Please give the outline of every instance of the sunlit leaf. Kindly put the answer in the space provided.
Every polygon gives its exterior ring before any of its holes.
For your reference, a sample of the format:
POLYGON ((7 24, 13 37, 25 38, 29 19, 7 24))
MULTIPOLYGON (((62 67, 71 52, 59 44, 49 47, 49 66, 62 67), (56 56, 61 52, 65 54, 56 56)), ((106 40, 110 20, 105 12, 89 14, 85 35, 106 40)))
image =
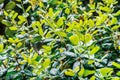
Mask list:
POLYGON ((12 17, 13 21, 18 15, 18 13, 15 13, 12 17))
POLYGON ((111 73, 109 72, 113 71, 113 68, 101 68, 100 71, 103 76, 107 76, 108 74, 106 73, 111 73))
POLYGON ((91 80, 95 80, 96 78, 97 77, 93 76, 89 79, 91 80))
POLYGON ((83 66, 82 67, 81 69, 78 73, 78 75, 82 77, 84 73, 85 70, 83 66))
POLYGON ((69 14, 70 13, 70 9, 68 8, 66 8, 65 11, 66 14, 69 14))
POLYGON ((89 70, 85 69, 84 74, 85 77, 91 75, 95 73, 95 71, 93 70, 89 70))
POLYGON ((85 41, 86 43, 90 41, 91 39, 92 41, 92 37, 89 33, 85 35, 85 41))
POLYGON ((69 69, 65 71, 65 75, 68 76, 74 76, 75 74, 72 69, 69 69))
POLYGON ((73 35, 69 37, 69 41, 70 40, 72 44, 77 45, 79 42, 79 37, 77 35, 73 35))
POLYGON ((31 6, 29 6, 26 10, 27 13, 31 8, 31 6))
POLYGON ((45 59, 43 63, 43 67, 45 68, 49 66, 51 62, 51 60, 49 59, 45 59))
POLYGON ((17 30, 17 27, 15 26, 13 26, 8 28, 11 30, 17 30))
POLYGON ((77 66, 77 68, 76 66, 74 70, 73 70, 75 73, 79 71, 79 66, 77 66))
POLYGON ((91 55, 97 53, 100 49, 100 47, 99 46, 95 46, 90 52, 91 55))
POLYGON ((22 46, 24 44, 21 42, 20 41, 17 45, 18 48, 22 46))
POLYGON ((34 53, 34 56, 33 54, 32 60, 34 60, 38 57, 38 53, 34 53))
POLYGON ((116 16, 119 16, 120 14, 120 10, 117 11, 117 12, 112 15, 116 16))
POLYGON ((57 22, 57 24, 59 27, 63 25, 64 24, 63 19, 64 21, 64 17, 63 17, 59 18, 59 20, 57 22))
POLYGON ((112 62, 112 65, 119 69, 120 69, 120 64, 115 62, 112 62))
POLYGON ((4 48, 4 45, 2 44, 0 44, 0 52, 2 52, 4 48))
POLYGON ((23 59, 27 61, 27 55, 25 53, 21 53, 21 55, 23 58, 23 59))

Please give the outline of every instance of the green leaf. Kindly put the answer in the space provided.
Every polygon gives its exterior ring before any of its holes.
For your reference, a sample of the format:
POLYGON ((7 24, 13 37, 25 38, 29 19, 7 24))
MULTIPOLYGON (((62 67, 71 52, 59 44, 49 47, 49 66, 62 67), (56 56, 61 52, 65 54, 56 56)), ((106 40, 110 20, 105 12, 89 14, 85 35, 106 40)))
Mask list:
POLYGON ((26 18, 24 16, 20 15, 18 17, 19 20, 24 22, 25 20, 26 22, 26 18))
POLYGON ((118 22, 117 18, 113 17, 115 18, 112 18, 110 25, 112 25, 118 23, 118 22))
POLYGON ((11 1, 7 3, 5 7, 5 10, 11 10, 15 8, 16 4, 15 2, 11 1))
POLYGON ((37 21, 36 24, 38 26, 39 30, 39 35, 43 36, 44 32, 43 34, 43 30, 42 27, 39 21, 37 21))
POLYGON ((97 80, 95 78, 97 77, 93 76, 89 79, 92 80, 97 80))
POLYGON ((33 7, 29 6, 28 7, 26 10, 26 12, 31 11, 29 10, 33 7))
POLYGON ((90 52, 91 56, 92 55, 96 53, 100 50, 100 47, 99 46, 95 46, 90 52))
POLYGON ((113 30, 118 30, 120 27, 120 26, 114 26, 110 29, 113 30))
POLYGON ((120 69, 120 64, 115 62, 112 62, 112 65, 119 69, 120 69))
POLYGON ((109 73, 113 71, 113 68, 101 68, 100 71, 103 76, 107 76, 108 74, 109 73))
POLYGON ((78 73, 78 75, 82 77, 84 73, 85 70, 83 66, 82 67, 81 69, 78 73))
POLYGON ((34 53, 34 56, 33 54, 32 60, 36 60, 38 56, 38 53, 34 53))
POLYGON ((48 59, 45 59, 43 63, 43 68, 45 68, 49 66, 50 66, 51 61, 48 57, 48 59))
POLYGON ((15 13, 12 17, 13 21, 18 15, 18 13, 15 13))
POLYGON ((77 45, 79 42, 79 37, 77 35, 73 35, 69 37, 70 42, 75 45, 77 45))
POLYGON ((0 44, 0 51, 1 53, 4 49, 4 45, 2 44, 0 44))
POLYGON ((49 8, 48 15, 49 16, 51 16, 49 17, 53 16, 54 12, 53 13, 53 8, 49 8))
POLYGON ((117 11, 117 12, 112 15, 116 16, 119 16, 120 14, 120 10, 117 11))
POLYGON ((63 31, 58 29, 58 30, 55 31, 55 33, 61 37, 67 37, 67 34, 63 31))
POLYGON ((75 74, 72 69, 69 69, 65 71, 65 75, 68 76, 74 76, 75 74))
POLYGON ((94 21, 91 19, 89 19, 89 25, 90 27, 94 27, 94 21))
POLYGON ((96 61, 90 59, 89 61, 88 59, 88 64, 92 64, 96 61))
POLYGON ((8 28, 13 31, 18 29, 17 28, 16 26, 13 26, 8 28))
POLYGON ((12 23, 11 22, 6 20, 2 20, 2 24, 3 24, 7 26, 12 26, 12 23))
POLYGON ((51 47, 49 46, 43 45, 42 48, 44 48, 45 52, 47 52, 47 53, 51 51, 51 47))
POLYGON ((101 5, 100 10, 107 12, 110 12, 111 10, 111 8, 107 7, 102 7, 101 5))
POLYGON ((86 43, 92 40, 92 36, 88 33, 89 34, 85 34, 85 43, 86 43))
POLYGON ((58 27, 60 27, 64 24, 63 19, 64 21, 64 17, 62 17, 58 19, 57 23, 58 27))
POLYGON ((79 71, 79 66, 76 66, 73 71, 76 73, 79 71))
POLYGON ((68 8, 66 8, 65 11, 66 14, 69 14, 70 13, 70 9, 68 8))
POLYGON ((91 75, 95 73, 95 71, 93 70, 87 70, 87 68, 84 72, 84 75, 85 77, 91 75))
POLYGON ((119 71, 115 74, 118 76, 120 76, 120 71, 119 71))
POLYGON ((120 78, 118 77, 113 77, 112 80, 120 80, 120 78))
POLYGON ((27 61, 27 55, 25 53, 21 53, 21 55, 23 58, 23 59, 27 61))

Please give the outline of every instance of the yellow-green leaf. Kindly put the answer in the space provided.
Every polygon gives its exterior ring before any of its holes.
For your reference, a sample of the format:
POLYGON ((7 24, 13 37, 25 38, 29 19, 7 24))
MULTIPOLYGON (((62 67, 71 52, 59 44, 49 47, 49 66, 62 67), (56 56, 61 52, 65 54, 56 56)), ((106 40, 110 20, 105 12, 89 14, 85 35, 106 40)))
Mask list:
POLYGON ((64 31, 58 30, 56 30, 55 33, 60 36, 62 37, 66 37, 67 35, 64 31))
POLYGON ((22 46, 23 43, 21 42, 20 41, 17 45, 18 48, 22 46))
POLYGON ((7 16, 9 15, 4 9, 4 15, 7 16))
POLYGON ((85 41, 86 43, 90 41, 91 39, 92 41, 92 37, 89 33, 85 35, 85 41))
POLYGON ((18 13, 15 13, 12 17, 13 21, 18 15, 18 13))
POLYGON ((120 14, 120 10, 117 11, 117 12, 112 15, 116 16, 119 16, 120 14))
POLYGON ((108 74, 109 73, 114 70, 112 69, 114 68, 101 68, 100 71, 103 76, 107 76, 108 74))
POLYGON ((118 77, 113 77, 112 80, 120 80, 120 78, 118 77))
POLYGON ((85 70, 84 73, 85 78, 87 76, 95 73, 95 71, 93 70, 85 70))
POLYGON ((115 18, 112 18, 110 25, 116 24, 118 22, 117 18, 113 17, 115 18))
POLYGON ((43 34, 43 30, 42 27, 39 27, 39 33, 42 37, 44 33, 43 34))
POLYGON ((69 69, 65 71, 65 75, 68 76, 74 76, 75 74, 72 69, 69 69))
POLYGON ((29 6, 28 7, 26 10, 26 12, 27 12, 33 7, 29 6))
POLYGON ((14 39, 12 38, 10 38, 9 37, 8 42, 13 43, 14 43, 14 39))
POLYGON ((43 68, 45 68, 49 66, 50 66, 51 60, 49 59, 45 59, 43 63, 43 68))
POLYGON ((0 52, 2 52, 4 48, 4 45, 2 44, 0 44, 0 52))
POLYGON ((11 30, 17 30, 17 27, 15 26, 13 26, 8 28, 11 30))
POLYGON ((69 14, 70 13, 70 9, 68 8, 66 8, 65 11, 66 14, 69 14))
POLYGON ((91 55, 97 53, 100 49, 100 47, 99 46, 95 46, 90 52, 91 55))
POLYGON ((84 73, 84 69, 85 70, 83 66, 82 67, 81 69, 78 73, 78 75, 82 77, 84 73))
POLYGON ((116 75, 120 77, 120 72, 119 70, 116 74, 116 75))
POLYGON ((91 19, 89 19, 89 25, 90 27, 94 27, 94 21, 91 19))
POLYGON ((32 60, 34 60, 38 57, 38 53, 34 53, 34 56, 33 54, 32 60))
POLYGON ((49 46, 43 45, 42 47, 44 48, 45 52, 50 52, 51 51, 51 47, 49 46))
POLYGON ((53 8, 49 8, 48 15, 49 16, 51 16, 49 17, 53 16, 54 12, 53 13, 53 8))
POLYGON ((75 45, 77 45, 79 42, 79 37, 77 35, 73 35, 69 37, 70 42, 75 45))
POLYGON ((26 18, 24 16, 20 15, 19 14, 18 19, 20 19, 20 21, 24 21, 22 22, 26 21, 26 18))
POLYGON ((102 10, 106 12, 110 12, 111 10, 111 8, 107 7, 102 7, 101 5, 100 10, 102 10))
POLYGON ((12 26, 11 22, 6 20, 2 20, 2 24, 3 24, 7 26, 12 26))
POLYGON ((89 79, 91 80, 95 80, 95 78, 97 77, 93 76, 89 79))
POLYGON ((89 61, 88 59, 88 64, 92 64, 96 61, 90 59, 89 61))
POLYGON ((120 26, 114 26, 110 29, 112 30, 116 30, 120 28, 120 26))
POLYGON ((27 55, 25 53, 21 53, 21 55, 23 58, 23 59, 27 61, 27 55))
POLYGON ((112 62, 112 65, 119 69, 120 69, 120 64, 115 62, 112 62))
POLYGON ((63 25, 65 23, 63 22, 64 18, 62 17, 58 19, 57 24, 59 27, 63 25))
POLYGON ((73 71, 76 73, 78 72, 80 67, 78 66, 77 65, 73 71))

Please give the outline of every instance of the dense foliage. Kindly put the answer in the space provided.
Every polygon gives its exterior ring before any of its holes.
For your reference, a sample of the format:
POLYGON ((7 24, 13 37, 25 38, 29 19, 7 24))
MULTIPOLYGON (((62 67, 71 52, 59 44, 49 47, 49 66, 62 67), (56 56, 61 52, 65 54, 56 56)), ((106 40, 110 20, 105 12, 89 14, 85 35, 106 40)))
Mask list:
POLYGON ((119 0, 0 0, 0 75, 1 79, 6 80, 58 80, 114 80, 120 80, 120 22, 120 4, 119 0))

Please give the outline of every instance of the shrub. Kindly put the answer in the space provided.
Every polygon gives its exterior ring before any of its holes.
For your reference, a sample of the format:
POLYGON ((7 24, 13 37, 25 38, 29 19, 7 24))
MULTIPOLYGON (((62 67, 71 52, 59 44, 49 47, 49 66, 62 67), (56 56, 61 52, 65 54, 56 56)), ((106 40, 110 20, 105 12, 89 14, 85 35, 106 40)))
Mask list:
POLYGON ((22 80, 26 79, 31 80, 45 80, 50 79, 57 80, 55 79, 62 80, 115 80, 119 80, 120 74, 120 22, 119 24, 120 18, 119 1, 115 0, 58 0, 0 0, 0 9, 1 7, 0 16, 1 27, 0 29, 1 33, 0 40, 0 78, 7 80, 22 80))

